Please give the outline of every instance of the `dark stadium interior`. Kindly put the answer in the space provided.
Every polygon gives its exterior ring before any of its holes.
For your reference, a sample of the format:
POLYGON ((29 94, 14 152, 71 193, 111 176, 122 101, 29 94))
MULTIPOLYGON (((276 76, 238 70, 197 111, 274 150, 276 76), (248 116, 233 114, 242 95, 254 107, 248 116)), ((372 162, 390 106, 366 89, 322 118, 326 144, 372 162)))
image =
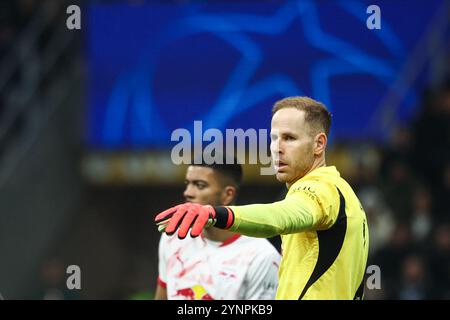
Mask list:
MULTIPOLYGON (((117 156, 108 147, 98 148, 88 142, 87 94, 90 71, 86 56, 85 31, 71 31, 66 28, 66 7, 71 4, 109 4, 117 1, 67 1, 9 0, 0 2, 0 191, 0 293, 6 299, 152 299, 156 285, 159 233, 153 223, 154 214, 182 201, 183 179, 178 176, 168 179, 127 180, 120 168, 105 182, 96 180, 97 174, 105 169, 105 163, 89 162, 90 157, 117 156), (68 290, 66 286, 67 265, 79 265, 82 273, 82 290, 68 290)), ((365 299, 400 299, 404 300, 450 299, 450 115, 450 55, 447 28, 446 37, 437 38, 440 50, 428 54, 426 80, 414 85, 419 96, 409 119, 393 123, 380 139, 351 135, 334 137, 327 159, 328 165, 335 165, 356 191, 366 211, 370 233, 370 249, 368 265, 378 265, 381 270, 381 289, 366 290, 365 299)), ((238 199, 238 204, 271 202, 282 198, 286 189, 280 184, 258 180, 250 175, 245 178, 238 199)), ((122 158, 129 159, 136 154, 170 154, 170 149, 156 148, 118 151, 118 167, 122 158)), ((162 157, 155 166, 171 166, 162 157)), ((138 6, 148 1, 127 1, 131 6, 138 6)), ((166 3, 187 3, 195 1, 158 1, 166 3)), ((450 9, 450 2, 444 0, 445 8, 450 9)), ((115 157, 108 166, 115 167, 115 157)), ((273 238, 274 245, 279 246, 278 240, 273 238)))

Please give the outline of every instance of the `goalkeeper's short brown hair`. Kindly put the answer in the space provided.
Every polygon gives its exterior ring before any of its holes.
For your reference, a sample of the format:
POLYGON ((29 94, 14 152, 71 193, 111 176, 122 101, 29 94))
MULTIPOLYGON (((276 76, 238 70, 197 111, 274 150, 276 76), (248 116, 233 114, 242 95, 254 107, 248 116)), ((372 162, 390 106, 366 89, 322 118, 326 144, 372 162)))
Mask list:
POLYGON ((282 109, 289 108, 294 108, 305 112, 305 121, 308 123, 314 134, 316 134, 320 132, 324 132, 328 137, 330 131, 331 123, 331 114, 328 110, 325 105, 311 98, 304 96, 297 96, 295 97, 288 97, 278 101, 275 103, 272 112, 272 116, 278 111, 282 109))

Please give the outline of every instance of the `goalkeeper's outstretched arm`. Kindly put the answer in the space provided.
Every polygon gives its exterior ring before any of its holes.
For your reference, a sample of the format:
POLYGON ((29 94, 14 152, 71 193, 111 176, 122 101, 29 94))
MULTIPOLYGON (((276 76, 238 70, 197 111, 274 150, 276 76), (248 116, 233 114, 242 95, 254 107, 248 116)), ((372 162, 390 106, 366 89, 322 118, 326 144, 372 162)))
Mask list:
MULTIPOLYGON (((262 237, 267 238, 277 235, 295 233, 311 229, 316 223, 317 217, 313 214, 315 208, 301 201, 295 197, 290 197, 284 200, 268 204, 256 204, 241 206, 233 206, 229 207, 234 221, 228 230, 254 237, 262 237)), ((220 212, 221 208, 216 208, 216 212, 220 212)))
POLYGON ((240 206, 221 206, 217 207, 207 206, 191 203, 186 203, 169 209, 156 216, 155 221, 160 231, 164 231, 170 235, 178 232, 178 237, 182 239, 190 232, 191 237, 199 236, 204 228, 213 225, 218 228, 227 229, 234 232, 249 236, 266 238, 281 234, 287 234, 310 230, 324 225, 324 221, 332 222, 331 216, 330 209, 326 210, 317 199, 313 200, 301 193, 295 192, 281 201, 268 204, 256 204, 240 206))

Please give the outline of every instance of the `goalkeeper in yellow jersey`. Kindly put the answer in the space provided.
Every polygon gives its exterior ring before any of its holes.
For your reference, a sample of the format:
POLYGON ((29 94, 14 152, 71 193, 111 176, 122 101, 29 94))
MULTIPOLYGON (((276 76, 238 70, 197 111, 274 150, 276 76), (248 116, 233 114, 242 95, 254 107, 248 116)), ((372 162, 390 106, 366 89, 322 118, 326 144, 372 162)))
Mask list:
POLYGON ((199 236, 204 228, 213 226, 249 236, 258 237, 271 237, 281 234, 282 242, 282 258, 279 273, 279 285, 277 292, 276 299, 362 299, 364 294, 364 277, 368 253, 369 235, 365 212, 350 185, 342 178, 334 166, 326 166, 325 154, 332 117, 324 105, 308 97, 290 97, 279 101, 274 105, 271 126, 271 151, 277 179, 287 184, 288 192, 284 200, 268 204, 255 204, 240 206, 206 206, 190 203, 182 204, 166 210, 156 216, 155 223, 168 234, 176 233, 182 240, 189 232, 192 237, 199 236))

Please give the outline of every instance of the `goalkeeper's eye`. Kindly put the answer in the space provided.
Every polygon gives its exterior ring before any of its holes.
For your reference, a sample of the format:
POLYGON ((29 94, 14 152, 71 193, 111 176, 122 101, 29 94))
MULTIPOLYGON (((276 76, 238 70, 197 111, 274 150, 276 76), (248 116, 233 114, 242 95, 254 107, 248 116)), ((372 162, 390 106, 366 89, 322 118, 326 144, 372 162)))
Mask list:
POLYGON ((283 138, 287 141, 290 141, 295 140, 295 137, 291 136, 285 136, 285 138, 283 138))

